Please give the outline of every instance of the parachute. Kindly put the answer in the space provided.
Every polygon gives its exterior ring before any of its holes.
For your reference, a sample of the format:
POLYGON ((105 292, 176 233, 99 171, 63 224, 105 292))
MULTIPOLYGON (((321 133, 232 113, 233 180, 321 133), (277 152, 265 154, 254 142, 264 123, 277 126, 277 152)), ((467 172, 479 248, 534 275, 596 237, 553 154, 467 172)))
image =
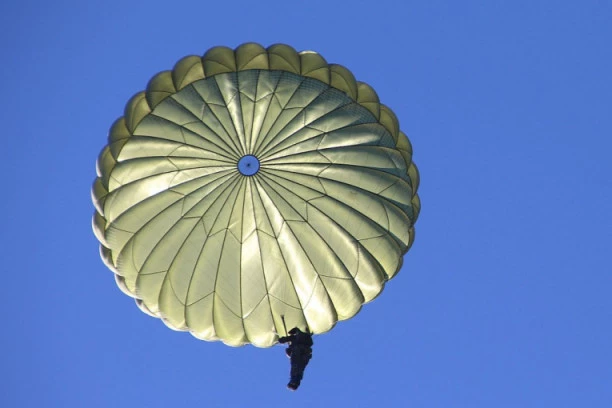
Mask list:
POLYGON ((363 305, 379 295, 387 281, 395 276, 414 239, 414 225, 420 211, 418 170, 412 161, 412 148, 392 111, 380 103, 376 92, 341 65, 330 64, 320 55, 311 51, 299 52, 281 43, 267 48, 249 42, 236 48, 214 47, 201 56, 186 56, 170 70, 155 75, 144 91, 133 96, 126 106, 124 115, 111 126, 107 144, 97 159, 97 175, 91 192, 94 205, 93 230, 100 243, 101 260, 114 272, 117 284, 144 312, 162 319, 171 329, 191 332, 196 338, 238 346, 250 343, 260 348, 276 345, 285 318, 290 327, 309 327, 314 334, 330 331, 337 322, 355 316, 363 305))

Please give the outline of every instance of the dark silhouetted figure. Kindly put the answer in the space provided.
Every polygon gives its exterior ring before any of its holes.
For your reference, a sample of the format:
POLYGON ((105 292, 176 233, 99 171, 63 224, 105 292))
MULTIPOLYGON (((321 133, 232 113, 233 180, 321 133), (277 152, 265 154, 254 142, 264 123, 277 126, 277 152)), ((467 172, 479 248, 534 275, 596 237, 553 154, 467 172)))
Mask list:
POLYGON ((291 364, 290 381, 287 386, 291 390, 297 390, 302 380, 304 371, 308 363, 312 356, 312 351, 313 341, 307 327, 306 332, 302 332, 299 328, 295 327, 289 331, 289 336, 279 338, 279 343, 290 343, 286 350, 286 354, 290 359, 291 364))

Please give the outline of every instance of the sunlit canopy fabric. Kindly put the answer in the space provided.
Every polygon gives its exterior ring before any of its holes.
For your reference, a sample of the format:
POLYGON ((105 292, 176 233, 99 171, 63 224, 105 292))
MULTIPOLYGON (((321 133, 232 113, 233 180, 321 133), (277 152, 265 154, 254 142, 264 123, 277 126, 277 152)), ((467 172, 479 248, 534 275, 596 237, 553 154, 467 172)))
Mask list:
POLYGON ((328 332, 338 321, 353 317, 363 304, 375 298, 401 267, 402 258, 414 240, 414 225, 421 207, 417 193, 419 175, 412 161, 412 148, 392 111, 380 103, 374 89, 356 80, 345 67, 328 63, 316 52, 298 52, 286 45, 262 46, 250 43, 233 50, 225 47, 212 48, 203 57, 189 56, 179 61, 174 69, 154 76, 144 91, 134 96, 126 106, 125 113, 111 128, 108 143, 99 156, 92 195, 96 210, 93 221, 94 231, 101 244, 101 256, 124 292, 135 298, 142 310, 163 320, 171 329, 186 330, 203 340, 219 340, 234 346, 250 343, 263 348, 275 344, 283 330, 282 315, 289 326, 309 327, 314 333, 328 332))

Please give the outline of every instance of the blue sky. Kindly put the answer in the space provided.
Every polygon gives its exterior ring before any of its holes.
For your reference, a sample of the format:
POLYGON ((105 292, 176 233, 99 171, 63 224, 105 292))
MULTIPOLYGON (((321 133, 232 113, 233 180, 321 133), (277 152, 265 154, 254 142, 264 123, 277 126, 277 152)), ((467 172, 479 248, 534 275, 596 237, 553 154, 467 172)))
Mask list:
POLYGON ((612 407, 612 276, 610 262, 612 191, 612 98, 611 3, 603 0, 565 1, 310 1, 305 4, 269 0, 221 2, 183 1, 82 2, 73 0, 53 2, 28 1, 0 5, 3 93, 1 105, 5 152, 0 163, 4 186, 0 206, 4 219, 1 231, 3 286, 0 307, 4 311, 0 365, 3 382, 0 405, 8 407, 138 407, 197 406, 218 407, 336 406, 475 407, 612 407), (98 255, 98 244, 91 230, 90 186, 95 177, 95 161, 112 122, 123 113, 124 103, 158 71, 168 69, 185 54, 201 54, 214 45, 236 46, 252 40, 266 46, 280 42, 320 52, 329 62, 346 65, 359 80, 369 83, 399 117, 402 130, 410 136, 421 175, 422 212, 417 223, 417 238, 400 274, 356 317, 315 338, 314 355, 298 393, 287 392, 288 363, 281 347, 261 349, 202 342, 185 333, 174 332, 137 309, 132 300, 120 292, 98 255))

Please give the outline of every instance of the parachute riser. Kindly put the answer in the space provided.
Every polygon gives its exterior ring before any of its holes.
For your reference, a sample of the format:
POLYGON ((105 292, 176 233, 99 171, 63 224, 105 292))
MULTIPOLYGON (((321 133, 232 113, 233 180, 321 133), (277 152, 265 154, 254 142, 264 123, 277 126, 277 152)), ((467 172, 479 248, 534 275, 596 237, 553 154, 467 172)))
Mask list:
POLYGON ((284 315, 281 315, 281 319, 283 324, 284 332, 285 330, 285 335, 288 336, 287 328, 285 320, 284 315))

